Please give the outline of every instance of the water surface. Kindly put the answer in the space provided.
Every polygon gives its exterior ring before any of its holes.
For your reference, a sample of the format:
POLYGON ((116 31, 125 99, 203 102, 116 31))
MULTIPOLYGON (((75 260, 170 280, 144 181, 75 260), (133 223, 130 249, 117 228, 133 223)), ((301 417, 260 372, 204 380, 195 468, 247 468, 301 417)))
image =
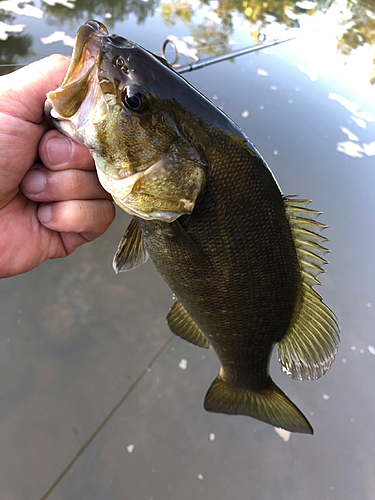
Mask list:
POLYGON ((268 38, 298 36, 296 40, 186 75, 188 79, 239 124, 267 160, 283 192, 314 200, 312 207, 324 212, 320 219, 331 226, 325 232, 332 252, 320 292, 338 317, 342 340, 336 361, 324 378, 313 382, 294 382, 280 372, 276 359, 271 362, 271 376, 306 415, 315 429, 314 437, 277 432, 270 426, 250 418, 210 414, 203 411, 203 398, 219 367, 214 352, 199 349, 175 337, 172 341, 165 320, 173 296, 150 263, 116 277, 111 266, 112 257, 130 218, 120 210, 107 234, 66 259, 50 261, 32 272, 0 282, 0 496, 2 500, 104 500, 174 500, 178 499, 235 500, 332 500, 373 499, 375 488, 375 398, 371 389, 375 378, 375 268, 374 193, 375 117, 373 71, 375 9, 372 2, 295 1, 271 2, 194 2, 50 0, 46 2, 18 2, 0 1, 0 64, 22 64, 55 52, 70 54, 76 30, 83 22, 94 17, 116 32, 159 54, 164 38, 171 33, 188 42, 187 48, 202 57, 256 43, 260 32, 268 38), (146 370, 163 345, 165 349, 146 370))

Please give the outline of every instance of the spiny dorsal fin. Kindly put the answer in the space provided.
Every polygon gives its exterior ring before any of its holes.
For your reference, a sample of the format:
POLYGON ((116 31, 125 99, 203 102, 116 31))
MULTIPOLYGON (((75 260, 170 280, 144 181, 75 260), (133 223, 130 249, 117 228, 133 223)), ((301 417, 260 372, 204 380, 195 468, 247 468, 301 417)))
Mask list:
POLYGON ((130 270, 138 267, 147 262, 149 256, 144 244, 143 236, 135 220, 132 219, 119 245, 113 260, 113 267, 116 273, 130 270))
POLYGON ((320 283, 315 277, 324 270, 320 266, 328 262, 321 257, 330 250, 324 248, 321 244, 329 240, 318 233, 327 226, 314 221, 320 212, 305 208, 311 200, 298 200, 285 196, 284 201, 286 215, 289 220, 301 269, 302 287, 300 300, 292 318, 290 326, 285 336, 278 344, 279 362, 282 366, 282 370, 293 378, 304 380, 316 379, 323 375, 329 368, 334 359, 339 344, 339 330, 335 316, 312 286, 320 283))
POLYGON ((210 348, 210 342, 188 313, 179 301, 176 301, 172 306, 167 316, 168 325, 172 332, 178 336, 195 345, 205 348, 210 348))

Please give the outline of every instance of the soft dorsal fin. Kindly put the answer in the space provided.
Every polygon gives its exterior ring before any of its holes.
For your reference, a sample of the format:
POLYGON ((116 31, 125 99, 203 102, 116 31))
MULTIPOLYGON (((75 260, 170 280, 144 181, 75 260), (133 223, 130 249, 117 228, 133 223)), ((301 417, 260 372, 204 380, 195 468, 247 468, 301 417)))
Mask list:
POLYGON ((191 343, 200 347, 206 348, 210 348, 210 342, 179 301, 177 301, 172 306, 167 316, 168 325, 173 333, 191 343))
POLYGON ((339 328, 334 314, 322 300, 321 296, 312 288, 316 284, 321 284, 315 277, 324 270, 320 266, 328 262, 321 256, 330 251, 321 245, 329 240, 318 233, 327 226, 314 221, 316 217, 321 213, 305 207, 312 200, 298 200, 291 197, 284 197, 284 203, 286 215, 289 221, 300 265, 302 282, 300 298, 294 313, 287 333, 278 344, 279 362, 282 366, 282 370, 293 378, 304 380, 316 379, 323 375, 329 368, 334 359, 339 344, 339 328))
POLYGON ((113 260, 113 267, 116 273, 130 270, 138 267, 147 262, 149 256, 144 244, 143 235, 136 222, 135 219, 132 219, 119 245, 113 260))

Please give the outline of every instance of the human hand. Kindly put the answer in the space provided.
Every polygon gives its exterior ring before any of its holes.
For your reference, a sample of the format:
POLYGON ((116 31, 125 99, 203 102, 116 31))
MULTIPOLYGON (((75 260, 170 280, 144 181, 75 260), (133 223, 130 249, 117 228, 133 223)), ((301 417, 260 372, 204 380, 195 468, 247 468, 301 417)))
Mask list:
POLYGON ((46 260, 70 255, 77 247, 104 233, 114 218, 115 209, 110 196, 100 185, 95 170, 94 161, 86 148, 65 137, 51 126, 42 112, 47 92, 59 86, 68 67, 69 58, 59 55, 54 55, 31 64, 13 73, 0 77, 0 278, 12 276, 31 270, 46 260))

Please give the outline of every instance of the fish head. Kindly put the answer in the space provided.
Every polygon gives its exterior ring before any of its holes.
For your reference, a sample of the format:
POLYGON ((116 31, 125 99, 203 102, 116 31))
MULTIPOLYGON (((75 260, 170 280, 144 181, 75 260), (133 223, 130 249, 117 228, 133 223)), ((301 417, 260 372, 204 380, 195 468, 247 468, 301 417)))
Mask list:
POLYGON ((181 132, 181 124, 177 125, 176 108, 178 96, 182 91, 181 78, 166 62, 135 43, 116 35, 109 35, 104 25, 96 21, 90 21, 81 26, 77 34, 71 62, 64 80, 58 89, 47 94, 45 112, 59 130, 74 140, 87 146, 95 161, 99 179, 105 189, 111 193, 117 203, 127 212, 145 219, 157 219, 171 222, 181 215, 191 213, 205 180, 205 163, 201 156, 181 132))

